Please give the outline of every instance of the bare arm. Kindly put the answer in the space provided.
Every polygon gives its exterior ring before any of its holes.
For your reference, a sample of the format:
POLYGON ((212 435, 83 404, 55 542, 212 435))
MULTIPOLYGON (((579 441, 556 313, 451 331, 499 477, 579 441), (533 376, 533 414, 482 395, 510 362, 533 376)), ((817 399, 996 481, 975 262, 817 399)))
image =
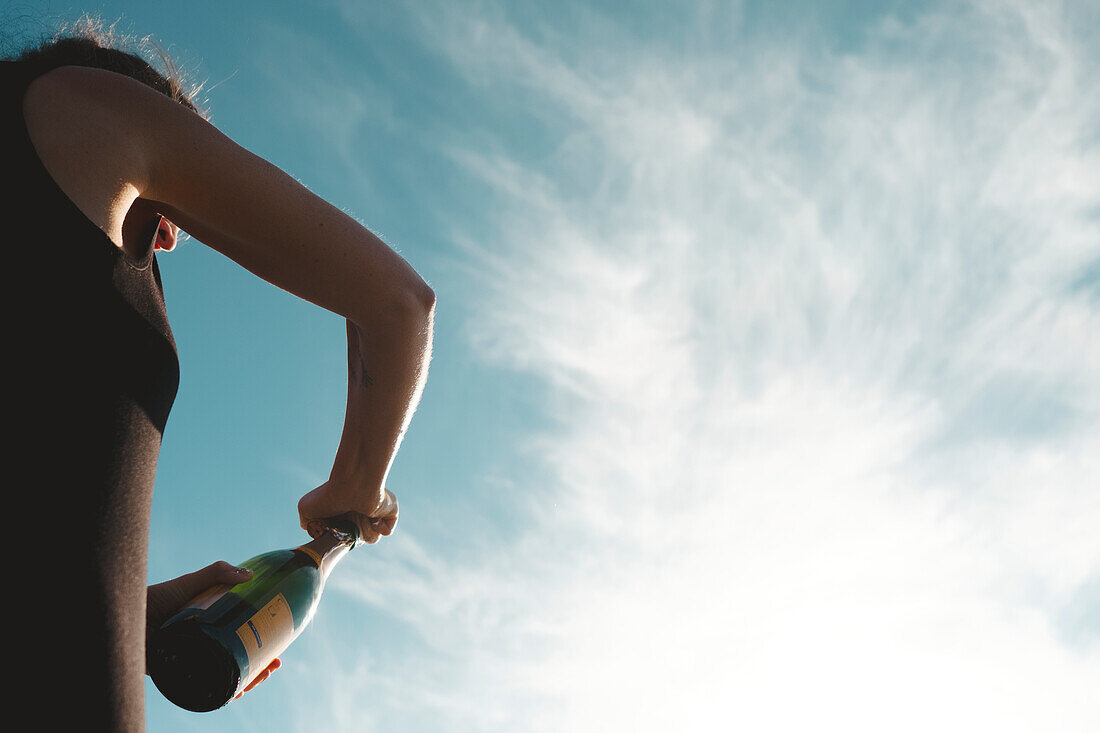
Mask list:
POLYGON ((366 542, 375 542, 379 535, 390 535, 397 520, 398 507, 395 496, 385 490, 386 478, 423 389, 427 375, 432 338, 432 314, 429 310, 428 319, 415 338, 408 341, 409 354, 394 354, 384 349, 384 341, 358 327, 349 320, 347 324, 349 381, 344 427, 335 462, 328 482, 302 498, 299 508, 303 528, 309 519, 338 515, 350 510, 364 516, 358 518, 366 542), (378 416, 403 416, 400 424, 379 421, 378 416), (364 491, 361 487, 380 487, 377 494, 364 491))
POLYGON ((299 507, 303 520, 352 510, 366 516, 396 519, 396 507, 384 494, 385 478, 424 386, 432 341, 434 293, 404 259, 352 218, 314 194, 277 167, 241 147, 196 114, 134 80, 97 69, 70 67, 53 72, 54 93, 80 106, 80 129, 72 134, 89 136, 81 170, 100 169, 111 172, 100 186, 116 185, 119 191, 105 205, 102 225, 108 232, 136 196, 149 201, 184 230, 267 281, 347 319, 349 355, 348 405, 343 432, 330 481, 305 497, 299 507))

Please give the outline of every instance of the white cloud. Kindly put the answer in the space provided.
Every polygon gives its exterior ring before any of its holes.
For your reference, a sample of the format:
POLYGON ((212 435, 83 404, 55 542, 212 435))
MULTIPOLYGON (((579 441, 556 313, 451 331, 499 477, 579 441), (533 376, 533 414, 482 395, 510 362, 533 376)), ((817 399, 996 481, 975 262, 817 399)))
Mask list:
POLYGON ((984 4, 880 24, 861 48, 843 55, 801 49, 779 38, 674 56, 622 34, 594 48, 558 29, 553 46, 494 15, 472 20, 455 11, 424 15, 426 36, 470 82, 512 91, 511 105, 547 111, 565 122, 555 154, 535 164, 516 139, 479 153, 456 143, 450 153, 469 175, 496 190, 496 235, 467 246, 484 276, 475 335, 482 354, 546 380, 555 428, 529 438, 545 463, 532 471, 529 527, 507 545, 454 533, 467 552, 444 556, 404 535, 391 540, 397 560, 365 563, 364 577, 340 576, 339 586, 415 628, 424 644, 401 663, 363 673, 387 692, 393 724, 438 714, 449 730, 1037 730, 1086 731, 1100 725, 1100 602, 1095 591, 1100 573, 1100 353, 1098 304, 1071 287, 1098 254, 1099 120, 1087 30, 1029 4, 984 4))

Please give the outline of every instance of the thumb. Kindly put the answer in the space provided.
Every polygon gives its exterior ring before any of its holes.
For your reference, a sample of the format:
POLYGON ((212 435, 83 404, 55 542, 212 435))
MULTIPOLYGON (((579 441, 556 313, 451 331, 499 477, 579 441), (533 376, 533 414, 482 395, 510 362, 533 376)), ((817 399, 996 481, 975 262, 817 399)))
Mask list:
POLYGON ((216 585, 227 584, 234 585, 250 578, 252 574, 251 570, 233 565, 225 561, 217 561, 201 569, 185 575, 177 579, 180 591, 189 593, 188 598, 216 585))
POLYGON ((223 561, 218 561, 198 570, 161 583, 149 586, 147 590, 147 620, 151 623, 157 624, 164 621, 173 613, 201 593, 219 585, 231 586, 249 580, 252 576, 252 572, 244 568, 240 568, 223 561))

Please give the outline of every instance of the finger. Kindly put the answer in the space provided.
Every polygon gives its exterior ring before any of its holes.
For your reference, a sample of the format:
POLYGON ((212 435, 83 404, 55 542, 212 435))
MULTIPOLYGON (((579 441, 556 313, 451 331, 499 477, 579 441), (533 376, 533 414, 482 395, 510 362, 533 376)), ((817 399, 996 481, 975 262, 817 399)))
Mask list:
POLYGON ((169 595, 178 599, 181 603, 214 586, 225 584, 234 585, 249 579, 253 572, 245 568, 241 568, 224 561, 217 561, 201 569, 158 585, 169 595))
POLYGON ((397 521, 397 516, 389 516, 391 517, 372 518, 370 521, 371 528, 379 534, 386 537, 392 533, 397 521))
POLYGON ((378 532, 372 527, 372 519, 367 515, 357 512, 351 512, 347 515, 355 523, 359 530, 359 536, 358 543, 362 543, 373 544, 377 542, 380 536, 378 532))
POLYGON ((240 576, 245 575, 250 576, 253 571, 248 568, 231 564, 225 561, 219 561, 208 567, 207 571, 210 575, 210 578, 216 582, 226 582, 239 581, 240 576))
POLYGON ((369 519, 363 519, 358 522, 360 529, 360 541, 369 544, 374 544, 378 542, 381 536, 379 532, 374 529, 369 519))
POLYGON ((396 518, 399 512, 399 507, 397 498, 393 492, 387 489, 383 489, 383 493, 375 510, 368 515, 375 518, 385 518, 392 517, 396 518))
POLYGON ((193 599, 204 593, 213 591, 218 588, 229 588, 252 578, 252 572, 244 568, 239 568, 223 561, 218 561, 201 569, 167 581, 147 587, 146 604, 146 615, 147 629, 156 627, 174 613, 185 606, 193 599))
POLYGON ((260 683, 265 680, 277 669, 281 667, 281 662, 277 657, 247 685, 237 697, 246 692, 250 691, 260 683))
POLYGON ((242 694, 250 691, 269 677, 271 673, 271 669, 265 669, 258 674, 242 691, 242 694))
POLYGON ((225 561, 217 561, 200 570, 185 576, 188 579, 186 585, 197 593, 216 585, 226 584, 235 585, 251 578, 252 574, 251 569, 236 566, 225 561))

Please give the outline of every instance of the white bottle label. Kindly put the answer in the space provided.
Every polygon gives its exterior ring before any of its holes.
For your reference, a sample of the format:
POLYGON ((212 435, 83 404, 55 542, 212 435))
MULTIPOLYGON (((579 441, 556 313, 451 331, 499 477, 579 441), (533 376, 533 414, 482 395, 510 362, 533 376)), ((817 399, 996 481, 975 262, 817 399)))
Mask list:
POLYGON ((283 651, 292 639, 294 624, 292 612, 284 596, 280 592, 235 631, 244 645, 249 661, 249 669, 248 678, 241 683, 242 688, 270 664, 277 655, 283 651))

